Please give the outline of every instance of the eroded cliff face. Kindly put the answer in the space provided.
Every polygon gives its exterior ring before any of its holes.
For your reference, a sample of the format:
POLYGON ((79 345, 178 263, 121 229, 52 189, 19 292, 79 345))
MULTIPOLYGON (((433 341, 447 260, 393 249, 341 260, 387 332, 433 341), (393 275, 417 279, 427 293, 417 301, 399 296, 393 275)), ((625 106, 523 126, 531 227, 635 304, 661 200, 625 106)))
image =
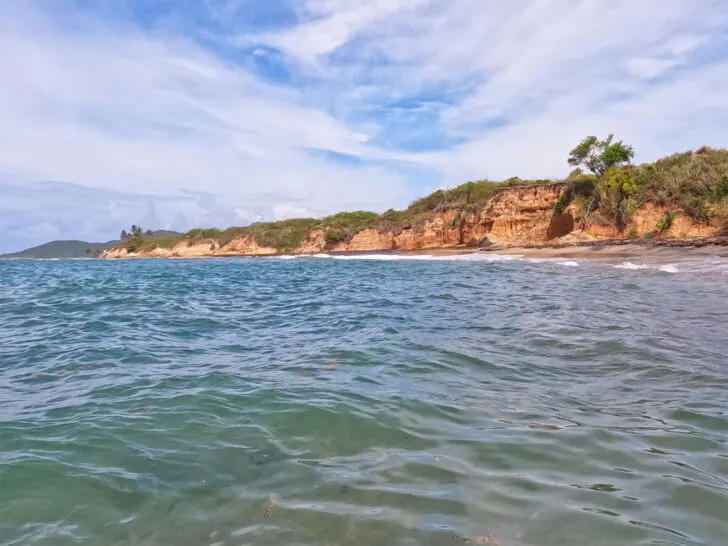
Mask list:
POLYGON ((649 234, 654 237, 663 239, 676 238, 711 237, 723 233, 723 228, 719 225, 699 223, 681 213, 673 217, 670 227, 664 231, 660 231, 660 225, 668 214, 674 213, 675 209, 648 203, 638 210, 632 215, 628 224, 622 231, 611 225, 590 224, 583 230, 578 226, 574 229, 574 234, 586 238, 602 240, 618 240, 633 237, 642 239, 649 234))
POLYGON ((234 239, 231 242, 220 248, 215 253, 215 255, 270 255, 277 254, 277 249, 270 247, 261 247, 253 236, 247 236, 234 239))
POLYGON ((543 242, 568 234, 573 228, 573 218, 569 215, 564 215, 554 218, 553 208, 566 185, 559 183, 546 185, 510 188, 502 191, 488 201, 480 216, 481 231, 486 232, 489 240, 496 243, 534 243, 543 242))
MULTIPOLYGON (((569 239, 623 239, 636 236, 642 238, 649 232, 660 238, 712 236, 722 232, 719 226, 700 225, 683 215, 676 215, 669 229, 660 233, 656 231, 670 209, 647 204, 633 215, 629 224, 622 232, 611 226, 589 225, 585 230, 575 224, 573 205, 561 214, 555 216, 553 209, 565 186, 564 182, 545 185, 512 187, 500 191, 489 200, 481 210, 452 209, 436 213, 431 219, 421 225, 395 231, 367 228, 358 232, 346 243, 327 243, 324 229, 313 229, 295 252, 299 254, 315 254, 329 252, 355 252, 401 250, 415 250, 463 245, 475 246, 487 242, 499 244, 530 244, 551 241, 569 235, 569 239)), ((214 239, 197 239, 183 240, 170 249, 157 248, 151 251, 132 253, 123 248, 110 249, 104 253, 103 258, 233 256, 237 255, 264 256, 278 254, 277 248, 260 246, 253 236, 236 238, 223 246, 214 239)))
POLYGON ((375 229, 367 228, 357 233, 348 244, 336 246, 338 247, 331 250, 336 251, 361 251, 384 250, 390 250, 394 248, 394 235, 390 232, 380 232, 375 229))
POLYGON ((326 248, 326 240, 325 231, 322 229, 315 229, 310 232, 306 238, 296 251, 297 254, 314 254, 323 253, 326 248))
POLYGON ((417 250, 427 248, 435 248, 463 244, 460 229, 460 218, 461 214, 459 210, 454 209, 437 213, 431 220, 418 227, 405 229, 394 237, 394 248, 405 250, 417 250))
POLYGON ((129 251, 125 248, 120 248, 116 247, 107 250, 102 253, 102 257, 108 259, 113 259, 124 258, 128 257, 129 251))

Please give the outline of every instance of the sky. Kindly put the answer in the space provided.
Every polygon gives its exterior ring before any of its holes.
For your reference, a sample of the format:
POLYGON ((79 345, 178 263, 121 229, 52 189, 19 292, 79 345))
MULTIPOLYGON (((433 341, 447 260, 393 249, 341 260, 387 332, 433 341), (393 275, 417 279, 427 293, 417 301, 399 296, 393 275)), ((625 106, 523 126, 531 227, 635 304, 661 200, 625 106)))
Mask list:
POLYGON ((706 145, 728 148, 728 2, 720 0, 243 0, 0 0, 0 252, 13 251, 54 239, 110 240, 133 222, 145 228, 187 230, 193 227, 223 227, 349 210, 402 208, 421 195, 475 179, 558 178, 568 174, 567 154, 584 136, 613 134, 633 145, 639 162, 706 145))

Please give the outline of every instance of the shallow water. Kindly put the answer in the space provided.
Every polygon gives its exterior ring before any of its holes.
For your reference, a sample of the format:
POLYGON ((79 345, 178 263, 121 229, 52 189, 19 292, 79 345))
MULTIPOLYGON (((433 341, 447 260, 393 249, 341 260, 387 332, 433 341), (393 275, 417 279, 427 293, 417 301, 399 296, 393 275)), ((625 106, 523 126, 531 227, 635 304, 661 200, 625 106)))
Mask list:
POLYGON ((728 265, 709 256, 695 263, 653 265, 489 257, 374 259, 261 259, 97 261, 0 261, 0 545, 427 545, 500 544, 504 546, 720 545, 728 543, 728 265))

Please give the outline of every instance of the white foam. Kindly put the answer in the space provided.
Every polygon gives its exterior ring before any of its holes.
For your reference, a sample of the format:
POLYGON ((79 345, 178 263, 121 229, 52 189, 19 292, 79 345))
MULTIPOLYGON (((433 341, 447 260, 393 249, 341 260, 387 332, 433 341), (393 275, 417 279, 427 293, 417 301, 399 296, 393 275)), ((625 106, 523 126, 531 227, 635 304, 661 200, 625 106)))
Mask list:
POLYGON ((629 262, 623 262, 623 263, 613 266, 618 269, 637 270, 641 270, 648 269, 649 266, 648 266, 644 264, 636 264, 629 262))
POLYGON ((336 260, 364 260, 387 261, 455 261, 478 262, 503 262, 516 261, 523 258, 519 255, 505 255, 490 253, 487 254, 477 253, 471 254, 443 255, 439 255, 381 254, 363 254, 327 256, 336 260))
POLYGON ((410 254, 378 253, 374 252, 363 254, 332 254, 322 253, 310 255, 297 255, 277 256, 273 258, 286 260, 299 259, 337 260, 341 261, 420 262, 464 262, 487 263, 507 263, 552 264, 570 268, 586 266, 607 267, 626 270, 645 271, 659 271, 672 274, 687 272, 713 272, 728 275, 728 260, 723 259, 703 260, 697 260, 693 262, 679 262, 668 264, 655 264, 635 263, 627 261, 617 264, 596 260, 577 260, 565 258, 539 258, 489 252, 478 252, 466 254, 437 255, 431 254, 410 254))

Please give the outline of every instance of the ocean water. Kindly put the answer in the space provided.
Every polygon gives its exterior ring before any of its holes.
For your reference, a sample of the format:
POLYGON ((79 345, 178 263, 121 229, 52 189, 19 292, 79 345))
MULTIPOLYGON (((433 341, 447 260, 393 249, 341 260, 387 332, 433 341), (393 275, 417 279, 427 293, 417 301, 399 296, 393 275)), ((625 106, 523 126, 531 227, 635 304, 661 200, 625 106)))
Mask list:
POLYGON ((707 256, 691 262, 662 264, 616 261, 540 260, 480 255, 403 259, 387 256, 287 259, 0 261, 0 545, 240 545, 269 546, 498 544, 505 546, 728 545, 728 260, 707 256))

